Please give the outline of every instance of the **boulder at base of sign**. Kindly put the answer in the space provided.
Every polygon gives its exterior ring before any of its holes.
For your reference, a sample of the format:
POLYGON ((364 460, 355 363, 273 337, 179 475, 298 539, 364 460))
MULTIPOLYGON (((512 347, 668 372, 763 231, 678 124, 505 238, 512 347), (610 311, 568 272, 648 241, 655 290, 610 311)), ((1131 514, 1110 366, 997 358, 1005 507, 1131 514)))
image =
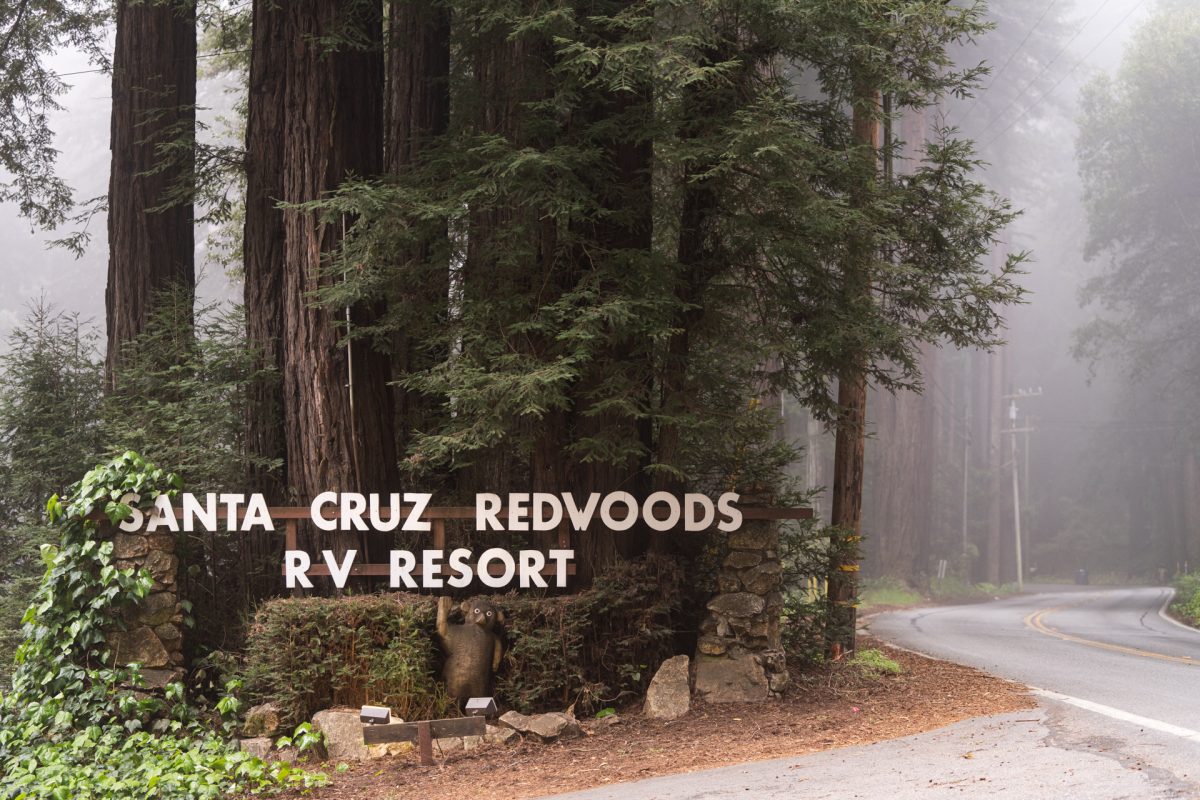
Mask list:
POLYGON ((529 731, 537 736, 544 742, 576 738, 582 735, 582 730, 574 716, 556 711, 535 716, 529 726, 529 731))
POLYGON ((582 735, 582 731, 576 719, 571 715, 559 712, 551 712, 533 716, 528 716, 511 710, 499 718, 500 724, 523 734, 533 734, 545 742, 575 738, 582 735))
POLYGON ((533 718, 515 711, 509 711, 500 716, 498 720, 499 724, 522 734, 529 731, 529 726, 533 718))
POLYGON ((769 687, 765 670, 753 653, 746 652, 736 655, 714 656, 698 655, 696 666, 696 694, 709 703, 744 702, 754 702, 766 700, 769 695, 769 687))
POLYGON ((654 676, 648 688, 644 705, 644 714, 650 718, 669 720, 676 719, 688 713, 690 706, 689 660, 687 655, 677 655, 663 662, 654 676))
MULTIPOLYGON (((327 758, 332 761, 362 761, 388 754, 391 749, 386 745, 373 745, 369 747, 363 742, 363 726, 358 709, 328 709, 316 713, 312 719, 312 726, 323 735, 327 758)), ((392 715, 390 723, 400 723, 404 721, 392 715)))
POLYGON ((484 738, 486 743, 493 744, 508 745, 519 739, 520 735, 513 728, 486 725, 484 738))

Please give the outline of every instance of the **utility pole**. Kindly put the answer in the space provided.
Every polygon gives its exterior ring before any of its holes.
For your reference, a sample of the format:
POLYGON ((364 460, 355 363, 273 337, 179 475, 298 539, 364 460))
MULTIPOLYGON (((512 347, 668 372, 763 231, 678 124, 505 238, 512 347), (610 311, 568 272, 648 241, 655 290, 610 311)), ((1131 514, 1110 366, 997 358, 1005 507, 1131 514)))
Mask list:
MULTIPOLYGON (((1028 437, 1033 428, 1028 426, 1021 428, 1017 428, 1018 410, 1016 400, 1041 396, 1042 392, 1040 387, 1035 390, 1022 390, 1002 396, 1003 400, 1009 400, 1008 414, 1011 427, 1001 432, 1011 435, 1010 444, 1010 457, 1014 521, 1014 544, 1018 591, 1023 591, 1024 581, 1021 524, 1020 480, 1016 434, 1024 433, 1026 437, 1026 456, 1028 452, 1028 437)), ((1026 463, 1026 478, 1029 468, 1026 463)))
POLYGON ((971 435, 970 426, 970 403, 966 403, 965 420, 963 424, 963 453, 962 472, 961 527, 963 570, 963 580, 970 584, 969 529, 969 483, 970 461, 970 439, 971 435))

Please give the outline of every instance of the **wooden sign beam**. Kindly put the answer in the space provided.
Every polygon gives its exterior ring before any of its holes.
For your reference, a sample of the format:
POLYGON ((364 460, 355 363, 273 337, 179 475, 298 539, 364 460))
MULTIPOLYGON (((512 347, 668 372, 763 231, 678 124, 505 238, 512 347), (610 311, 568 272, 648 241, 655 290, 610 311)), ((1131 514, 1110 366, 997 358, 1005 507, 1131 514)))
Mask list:
POLYGON ((419 729, 421 725, 428 724, 431 737, 435 739, 485 735, 487 723, 483 717, 475 716, 433 720, 426 722, 393 723, 382 725, 363 725, 363 744, 370 745, 397 742, 417 742, 419 738, 419 729))

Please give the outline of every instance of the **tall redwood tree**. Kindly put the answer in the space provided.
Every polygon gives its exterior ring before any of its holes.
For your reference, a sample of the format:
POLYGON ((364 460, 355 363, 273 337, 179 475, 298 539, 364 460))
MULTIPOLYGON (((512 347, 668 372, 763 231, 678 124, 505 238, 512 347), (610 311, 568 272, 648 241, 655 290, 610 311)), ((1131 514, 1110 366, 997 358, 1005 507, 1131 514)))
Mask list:
POLYGON ((116 6, 116 35, 112 71, 111 157, 108 224, 109 258, 106 298, 107 338, 106 378, 110 390, 118 387, 121 348, 144 331, 157 294, 169 289, 192 293, 195 280, 193 235, 194 215, 190 192, 194 162, 196 67, 196 10, 194 0, 166 0, 160 3, 119 0, 116 6))

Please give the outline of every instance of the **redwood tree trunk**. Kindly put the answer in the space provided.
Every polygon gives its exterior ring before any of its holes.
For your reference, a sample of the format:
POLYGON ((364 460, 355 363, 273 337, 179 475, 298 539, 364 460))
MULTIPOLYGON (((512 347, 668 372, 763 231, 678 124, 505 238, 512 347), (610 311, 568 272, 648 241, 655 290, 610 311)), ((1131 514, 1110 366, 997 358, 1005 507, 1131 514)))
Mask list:
MULTIPOLYGON (((862 352, 845 353, 845 365, 838 379, 838 416, 836 423, 834 471, 832 492, 830 561, 826 587, 829 615, 827 639, 830 652, 834 656, 855 649, 856 600, 858 582, 867 402, 867 365, 862 352)), ((864 208, 872 191, 879 138, 877 111, 881 104, 880 93, 871 87, 859 87, 856 92, 853 114, 853 142, 859 149, 858 158, 862 159, 862 183, 854 192, 850 202, 857 207, 864 208)), ((843 268, 843 301, 851 307, 871 301, 870 261, 875 258, 870 240, 859 234, 849 240, 843 268)))
POLYGON ((111 152, 108 225, 109 259, 106 298, 107 340, 106 377, 110 390, 118 387, 122 347, 144 331, 158 293, 168 290, 183 291, 190 321, 190 297, 195 284, 193 229, 194 216, 190 193, 194 161, 190 147, 175 149, 167 156, 158 149, 168 142, 193 140, 195 127, 196 37, 194 0, 162 4, 119 0, 116 5, 116 33, 112 78, 111 152))
POLYGON ((284 215, 277 205, 283 194, 283 153, 279 140, 286 111, 287 49, 277 44, 283 28, 284 14, 273 0, 254 0, 252 15, 252 49, 250 62, 246 146, 246 203, 243 247, 244 269, 244 302, 246 310, 248 343, 254 351, 261 376, 251 384, 248 397, 247 448, 251 454, 261 459, 282 461, 281 470, 254 469, 253 488, 266 493, 274 503, 283 501, 287 482, 287 471, 282 394, 283 357, 280 338, 283 328, 284 270, 284 215))
MULTIPOLYGON (((374 320, 380 309, 362 304, 347 310, 314 304, 312 293, 338 279, 327 272, 324 258, 335 249, 352 220, 326 220, 294 208, 284 211, 283 341, 282 350, 284 426, 289 482, 296 495, 303 501, 324 490, 388 491, 396 486, 393 411, 389 391, 389 358, 363 339, 342 341, 347 322, 352 331, 374 320)), ((347 0, 299 0, 282 6, 286 26, 274 45, 287 50, 284 81, 286 115, 280 137, 283 154, 283 201, 295 204, 314 200, 339 186, 348 175, 369 176, 379 173, 382 157, 382 21, 379 8, 347 0), (360 48, 328 40, 347 31, 368 45, 360 48)))
MULTIPOLYGON (((388 173, 401 175, 419 160, 420 154, 431 138, 446 133, 449 117, 450 9, 426 0, 401 0, 390 4, 385 166, 388 173)), ((415 336, 407 325, 395 337, 392 365, 396 376, 428 367, 433 361, 420 337, 427 324, 433 332, 448 319, 449 263, 431 264, 429 260, 439 242, 431 241, 401 256, 413 265, 404 284, 394 288, 403 297, 416 299, 411 305, 424 314, 423 324, 417 324, 415 336)), ((397 387, 395 394, 396 402, 397 451, 402 457, 407 451, 412 430, 425 429, 435 406, 429 399, 397 387)), ((445 227, 435 235, 445 240, 445 227)))

